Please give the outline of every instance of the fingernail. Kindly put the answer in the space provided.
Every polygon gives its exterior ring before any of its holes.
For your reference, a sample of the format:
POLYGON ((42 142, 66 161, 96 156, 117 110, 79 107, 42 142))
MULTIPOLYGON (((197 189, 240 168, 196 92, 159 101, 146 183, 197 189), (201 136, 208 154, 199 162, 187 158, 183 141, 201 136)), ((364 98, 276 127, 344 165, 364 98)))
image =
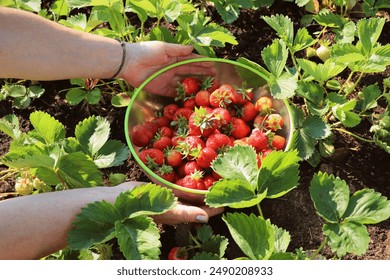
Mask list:
POLYGON ((200 215, 196 216, 196 221, 199 223, 207 223, 208 221, 208 217, 204 215, 200 215))

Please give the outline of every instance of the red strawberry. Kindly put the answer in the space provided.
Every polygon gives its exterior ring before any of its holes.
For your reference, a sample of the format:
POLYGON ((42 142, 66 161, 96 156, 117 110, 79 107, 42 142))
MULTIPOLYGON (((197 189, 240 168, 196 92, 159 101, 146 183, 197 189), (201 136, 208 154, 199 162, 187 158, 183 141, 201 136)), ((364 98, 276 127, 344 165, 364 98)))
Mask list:
POLYGON ((201 88, 204 90, 206 90, 210 93, 211 93, 215 90, 220 87, 218 80, 214 77, 206 77, 202 82, 201 88))
POLYGON ((157 123, 151 121, 147 121, 143 123, 143 125, 147 131, 149 131, 150 134, 154 136, 157 132, 158 131, 158 127, 157 123))
POLYGON ((186 175, 186 176, 176 181, 176 184, 180 185, 187 188, 194 189, 204 190, 206 188, 202 179, 203 173, 198 171, 196 171, 196 172, 190 175, 186 175))
POLYGON ((204 169, 195 161, 188 161, 190 162, 186 162, 183 166, 183 178, 186 175, 190 175, 196 172, 197 171, 201 171, 204 169))
POLYGON ((267 128, 274 132, 282 128, 284 123, 283 117, 279 114, 275 113, 274 114, 270 114, 265 120, 265 124, 266 128, 267 128))
POLYGON ((244 99, 242 94, 238 92, 237 91, 232 85, 228 84, 222 84, 219 88, 220 91, 225 92, 227 93, 225 94, 231 97, 231 103, 234 104, 242 104, 244 103, 244 99))
POLYGON ((189 118, 194 111, 192 109, 188 108, 185 108, 183 107, 176 110, 173 117, 173 121, 178 121, 179 118, 183 118, 187 120, 188 122, 189 118))
POLYGON ((285 146, 286 142, 286 139, 282 136, 278 135, 274 135, 272 139, 271 146, 277 150, 283 150, 285 146))
POLYGON ((197 106, 209 107, 210 105, 210 100, 209 102, 210 96, 210 92, 209 92, 206 90, 202 90, 197 93, 196 92, 195 98, 195 102, 197 106))
POLYGON ((142 124, 137 124, 132 128, 131 135, 131 139, 134 145, 138 146, 139 147, 144 147, 148 145, 153 137, 153 136, 152 132, 148 131, 146 127, 142 124))
POLYGON ((183 106, 184 108, 188 108, 192 110, 194 110, 194 108, 196 105, 196 101, 194 97, 190 97, 192 98, 188 98, 183 101, 183 106))
POLYGON ((256 108, 262 115, 270 113, 273 106, 273 103, 271 98, 267 96, 262 96, 256 100, 255 105, 256 108))
POLYGON ((173 169, 172 166, 166 165, 164 164, 156 170, 155 173, 162 178, 170 182, 175 182, 176 178, 176 174, 173 169))
POLYGON ((164 154, 165 156, 165 160, 166 164, 171 166, 173 167, 177 167, 181 165, 182 163, 182 155, 178 150, 172 149, 167 149, 169 150, 165 150, 164 154))
POLYGON ((160 134, 158 132, 153 140, 153 147, 154 149, 158 149, 162 151, 163 150, 171 146, 172 144, 171 138, 166 136, 163 136, 160 134))
POLYGON ((158 125, 159 128, 164 127, 168 127, 170 125, 170 121, 167 117, 163 116, 160 116, 155 118, 151 121, 154 122, 158 125))
POLYGON ((238 139, 248 136, 248 133, 249 135, 251 129, 250 128, 245 121, 241 119, 236 117, 232 117, 231 120, 232 129, 230 134, 235 138, 238 139))
POLYGON ((259 129, 255 128, 256 129, 253 129, 249 137, 248 138, 248 144, 255 148, 256 152, 260 152, 264 150, 268 147, 268 139, 267 135, 264 132, 259 129))
POLYGON ((170 251, 168 255, 168 260, 187 260, 188 258, 188 254, 186 250, 182 247, 173 247, 170 251))
POLYGON ((208 190, 217 180, 217 179, 213 177, 214 176, 207 174, 209 175, 205 175, 203 179, 204 185, 205 185, 205 189, 208 190))
POLYGON ((182 135, 175 135, 171 138, 172 144, 172 146, 176 147, 177 146, 178 146, 180 142, 184 142, 185 137, 182 135))
POLYGON ((264 128, 264 124, 265 116, 259 115, 257 115, 253 121, 253 124, 255 128, 259 128, 260 129, 264 128))
POLYGON ((181 92, 184 93, 185 96, 189 96, 197 93, 199 91, 201 83, 203 82, 199 79, 191 77, 187 77, 181 81, 180 86, 178 90, 180 96, 181 92))
POLYGON ((163 109, 163 113, 164 117, 165 117, 170 121, 172 121, 175 113, 179 108, 180 107, 176 104, 167 104, 163 109))
POLYGON ((196 161, 199 165, 200 166, 204 168, 209 168, 212 161, 218 156, 215 150, 210 147, 206 147, 202 149, 201 149, 196 157, 196 161))
POLYGON ((219 88, 218 88, 210 94, 210 99, 209 97, 210 105, 215 108, 220 107, 226 108, 231 102, 232 104, 232 96, 230 92, 228 91, 224 91, 219 88))
POLYGON ((170 138, 174 137, 173 136, 173 132, 172 129, 168 126, 162 126, 164 127, 160 127, 157 133, 160 133, 162 137, 163 136, 166 136, 170 138))
POLYGON ((259 112, 256 108, 252 103, 248 101, 243 104, 240 113, 240 117, 246 122, 250 122, 254 120, 255 118, 259 113, 259 112))
POLYGON ((195 108, 195 109, 194 113, 190 116, 189 121, 189 135, 206 136, 206 137, 212 133, 214 132, 217 127, 217 123, 213 114, 213 110, 207 107, 198 107, 200 108, 195 108))
POLYGON ((227 135, 220 133, 213 133, 215 134, 211 134, 206 141, 206 147, 209 147, 217 151, 227 146, 232 146, 232 143, 230 139, 227 135))
POLYGON ((222 127, 230 123, 231 119, 231 116, 229 111, 225 108, 218 107, 213 109, 213 113, 217 122, 217 126, 220 127, 222 127))
POLYGON ((156 168, 156 166, 161 166, 164 162, 164 155, 162 151, 157 149, 152 148, 150 149, 146 149, 139 152, 138 155, 141 161, 145 164, 150 168, 156 168))

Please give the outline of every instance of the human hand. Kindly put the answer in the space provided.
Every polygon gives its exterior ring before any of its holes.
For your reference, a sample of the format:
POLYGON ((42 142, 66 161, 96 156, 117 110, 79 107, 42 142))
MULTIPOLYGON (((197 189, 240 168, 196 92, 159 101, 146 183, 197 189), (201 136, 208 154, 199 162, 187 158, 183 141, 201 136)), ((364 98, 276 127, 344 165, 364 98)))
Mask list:
MULTIPOLYGON (((134 87, 138 87, 151 75, 157 71, 176 62, 202 57, 199 55, 192 53, 194 47, 187 45, 174 44, 157 41, 149 41, 137 43, 126 43, 126 60, 122 70, 118 77, 125 79, 134 87)), ((197 62, 190 65, 183 65, 172 69, 163 73, 151 81, 144 89, 151 93, 167 96, 173 96, 178 82, 183 79, 183 75, 194 75, 215 76, 215 70, 213 62, 197 62)))
POLYGON ((152 216, 152 217, 156 223, 171 225, 174 225, 182 223, 193 223, 191 222, 200 223, 207 223, 210 217, 220 214, 224 211, 224 208, 213 208, 206 206, 198 206, 200 207, 189 205, 185 205, 178 203, 174 208, 163 214, 152 216))

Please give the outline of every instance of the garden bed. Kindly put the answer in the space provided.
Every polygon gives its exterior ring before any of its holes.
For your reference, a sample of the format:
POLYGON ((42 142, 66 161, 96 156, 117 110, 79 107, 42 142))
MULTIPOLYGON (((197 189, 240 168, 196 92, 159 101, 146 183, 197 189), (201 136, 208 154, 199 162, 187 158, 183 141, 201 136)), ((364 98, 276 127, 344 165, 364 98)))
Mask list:
MULTIPOLYGON (((291 235, 290 251, 300 248, 304 250, 315 250, 321 243, 324 237, 322 233, 323 222, 316 213, 309 192, 310 181, 316 172, 321 171, 337 176, 346 181, 351 189, 351 193, 364 188, 371 188, 389 198, 390 194, 390 155, 376 145, 359 140, 345 133, 336 133, 335 152, 330 158, 322 159, 318 165, 314 167, 303 161, 300 165, 300 181, 298 187, 279 199, 265 200, 262 205, 264 217, 269 218, 272 222, 288 231, 291 235)), ((71 106, 66 102, 64 89, 72 87, 68 81, 57 81, 53 82, 41 82, 46 94, 34 100, 28 108, 22 110, 13 108, 11 101, 0 101, 0 118, 8 114, 14 114, 18 116, 23 131, 30 129, 29 118, 30 113, 40 110, 48 113, 64 124, 70 136, 78 122, 92 115, 102 116, 109 121, 112 129, 110 138, 125 142, 125 135, 123 131, 125 115, 125 108, 112 107, 109 95, 103 95, 103 100, 97 105, 80 104, 76 106, 71 106)), ((260 16, 280 14, 288 15, 297 26, 301 17, 301 10, 294 4, 281 1, 277 1, 272 7, 255 10, 242 10, 238 19, 231 24, 224 24, 219 15, 212 7, 208 7, 212 20, 226 27, 236 38, 239 44, 234 46, 228 45, 223 48, 216 48, 217 57, 232 59, 244 57, 262 65, 261 50, 272 42, 276 36, 271 27, 262 20, 260 16)), ((367 251, 363 256, 345 255, 344 259, 373 259, 386 260, 390 259, 390 219, 378 224, 368 226, 368 230, 371 240, 367 251)), ((161 258, 165 259, 170 248, 178 244, 184 244, 186 240, 181 233, 188 231, 188 225, 172 226, 160 225, 161 239, 163 245, 161 258)), ((107 175, 112 172, 125 173, 128 180, 149 181, 130 156, 126 164, 103 171, 107 175)), ((383 79, 390 76, 389 66, 385 72, 377 74, 366 75, 359 86, 377 83, 381 86, 383 79)), ((229 237, 229 232, 221 217, 212 217, 209 223, 215 233, 229 237)), ((14 180, 12 178, 0 182, 0 200, 12 198, 14 180)), ((370 138, 371 134, 369 130, 371 123, 364 121, 351 130, 362 137, 370 138)), ((241 250, 231 241, 225 256, 230 259, 241 256, 241 250)), ((4 134, 0 133, 0 155, 5 154, 9 149, 10 138, 4 134)), ((382 44, 390 44, 390 22, 386 22, 383 32, 379 40, 382 44)), ((325 247, 322 253, 324 257, 329 258, 335 257, 329 248, 325 247)), ((245 213, 250 213, 252 209, 245 209, 245 213)), ((380 105, 376 110, 385 110, 380 105)), ((225 212, 235 212, 231 208, 225 212)), ((0 170, 5 169, 4 165, 0 166, 0 170)))

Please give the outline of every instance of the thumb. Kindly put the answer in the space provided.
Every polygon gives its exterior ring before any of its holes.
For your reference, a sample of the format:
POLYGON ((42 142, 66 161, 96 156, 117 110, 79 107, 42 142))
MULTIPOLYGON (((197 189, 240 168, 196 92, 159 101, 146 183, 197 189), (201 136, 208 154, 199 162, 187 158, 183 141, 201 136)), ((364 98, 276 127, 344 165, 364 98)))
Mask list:
POLYGON ((210 217, 220 214, 224 211, 224 208, 212 208, 207 206, 203 206, 199 207, 181 204, 176 205, 178 206, 163 214, 153 216, 154 221, 157 223, 172 225, 183 223, 207 223, 210 217))
POLYGON ((165 43, 165 49, 166 53, 169 57, 186 56, 191 54, 194 48, 190 45, 185 45, 170 43, 165 43))

